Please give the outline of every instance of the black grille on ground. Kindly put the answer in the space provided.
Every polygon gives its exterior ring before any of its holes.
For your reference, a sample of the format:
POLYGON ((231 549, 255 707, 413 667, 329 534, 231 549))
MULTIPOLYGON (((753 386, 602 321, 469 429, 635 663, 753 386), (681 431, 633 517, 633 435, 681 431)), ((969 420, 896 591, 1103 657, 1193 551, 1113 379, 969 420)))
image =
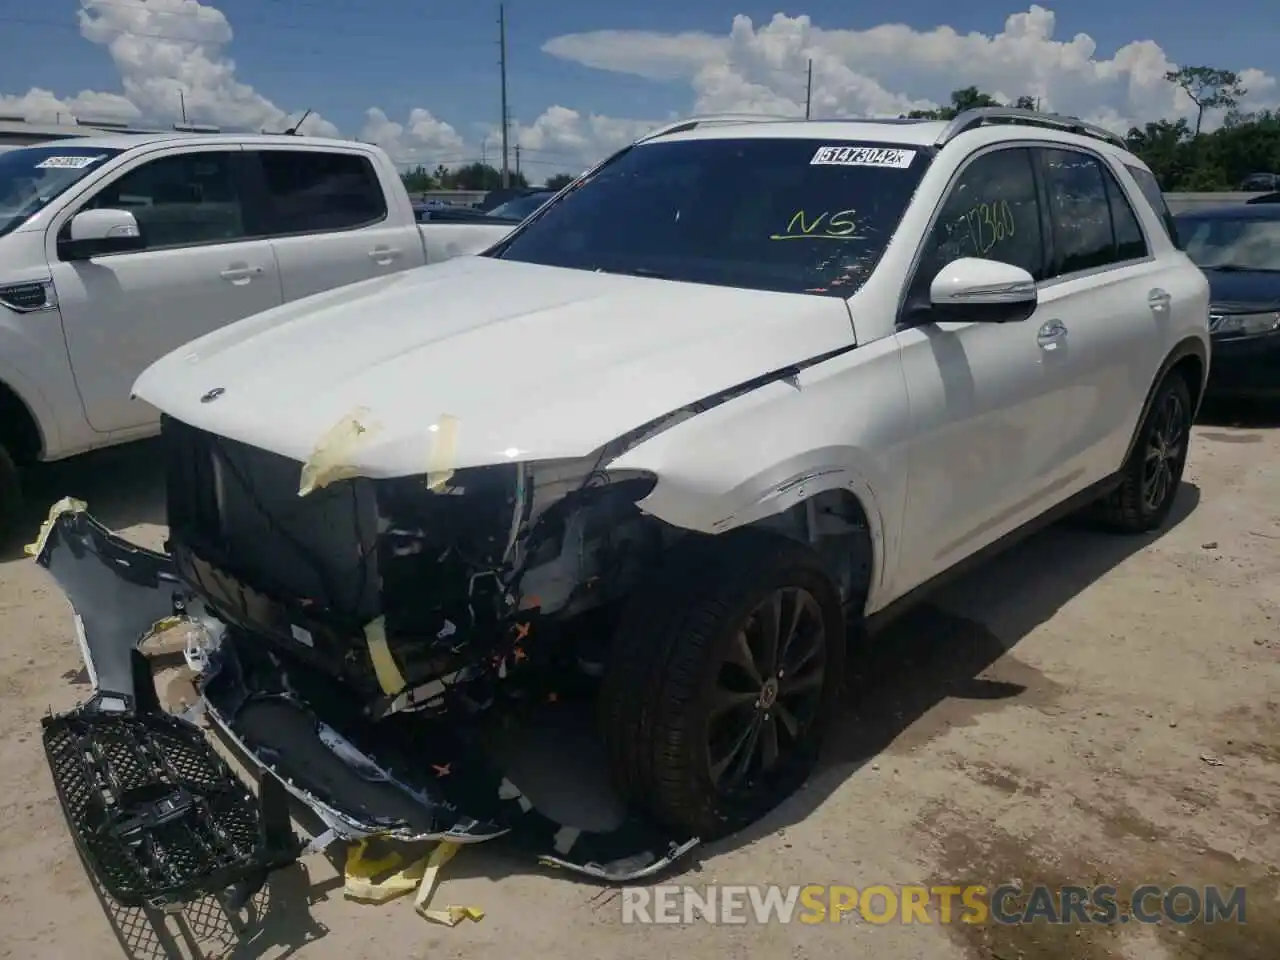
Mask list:
POLYGON ((127 715, 79 711, 43 720, 43 740, 56 791, 81 852, 110 897, 127 906, 190 900, 225 888, 269 866, 290 861, 296 853, 288 836, 277 850, 261 815, 257 800, 218 757, 198 729, 178 718, 160 714, 127 715))
POLYGON ((373 482, 361 479, 340 481, 304 497, 297 496, 302 465, 297 461, 192 427, 167 416, 161 422, 166 463, 170 534, 213 564, 282 599, 320 605, 356 622, 365 622, 379 613, 376 545, 377 507, 373 482))

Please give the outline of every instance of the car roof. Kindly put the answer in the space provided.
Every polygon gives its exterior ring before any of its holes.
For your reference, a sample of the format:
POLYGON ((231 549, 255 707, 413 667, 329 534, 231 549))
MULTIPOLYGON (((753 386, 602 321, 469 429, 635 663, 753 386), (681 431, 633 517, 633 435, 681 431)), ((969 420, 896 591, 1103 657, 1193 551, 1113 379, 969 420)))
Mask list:
POLYGON ((371 149, 358 141, 279 134, 233 133, 209 133, 176 131, 155 133, 121 134, 65 138, 23 145, 18 148, 52 148, 72 150, 87 149, 101 149, 126 150, 148 145, 187 140, 192 140, 215 145, 225 144, 258 143, 275 146, 315 146, 371 149))
MULTIPOLYGON (((1145 164, 1128 150, 1098 135, 1116 136, 1092 126, 1093 135, 1027 121, 979 123, 956 130, 956 124, 966 118, 963 113, 958 121, 901 118, 833 120, 813 120, 778 118, 710 118, 696 126, 678 128, 641 139, 642 143, 724 139, 803 139, 833 142, 860 142, 933 149, 942 139, 944 148, 960 138, 970 147, 1011 140, 1040 141, 1046 144, 1074 145, 1105 153, 1128 164, 1145 168, 1145 164)), ((1072 118, 1061 118, 1045 115, 1045 121, 1068 121, 1085 126, 1072 118)))
POLYGON ((1280 220, 1280 204, 1240 204, 1218 206, 1202 209, 1184 211, 1176 215, 1176 219, 1235 220, 1280 220))

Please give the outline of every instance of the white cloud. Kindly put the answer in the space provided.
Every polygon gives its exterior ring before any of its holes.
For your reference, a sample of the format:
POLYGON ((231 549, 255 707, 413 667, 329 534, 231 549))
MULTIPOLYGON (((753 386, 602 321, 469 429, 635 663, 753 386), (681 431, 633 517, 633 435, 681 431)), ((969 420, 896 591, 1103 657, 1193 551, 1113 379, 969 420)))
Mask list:
MULTIPOLYGON (((777 15, 759 27, 742 14, 733 19, 726 34, 610 30, 553 37, 542 46, 545 53, 597 69, 690 85, 690 113, 745 112, 802 116, 808 63, 813 62, 813 115, 894 115, 944 102, 953 88, 972 85, 1008 101, 1022 94, 1040 98, 1043 108, 1072 113, 1117 129, 1158 117, 1194 115, 1193 104, 1162 77, 1176 66, 1154 40, 1135 40, 1103 58, 1089 35, 1056 40, 1053 12, 1036 5, 1010 16, 998 35, 962 34, 945 25, 923 31, 901 24, 885 24, 862 31, 816 27, 807 16, 777 15)), ((0 96, 0 114, 24 114, 32 119, 109 118, 166 125, 180 119, 184 103, 188 120, 241 129, 282 129, 299 118, 239 79, 228 49, 234 34, 226 16, 216 6, 193 0, 80 0, 79 29, 83 38, 106 49, 120 76, 119 91, 58 92, 34 88, 21 95, 0 96)), ((512 125, 510 143, 521 145, 524 168, 535 182, 554 172, 576 172, 656 125, 661 120, 616 118, 554 105, 533 120, 512 125)), ((421 106, 400 120, 371 105, 356 136, 384 147, 398 162, 429 164, 479 159, 483 137, 489 162, 496 163, 499 132, 482 124, 468 137, 421 106)), ((1274 105, 1280 98, 1277 78, 1257 68, 1236 68, 1249 92, 1245 109, 1274 105)), ((337 135, 333 122, 311 113, 301 129, 306 134, 337 135)))
MULTIPOLYGON (((1079 115, 1118 128, 1160 117, 1193 115, 1193 106, 1163 75, 1177 66, 1153 40, 1138 40, 1121 47, 1109 58, 1099 57, 1095 40, 1083 33, 1064 41, 1054 37, 1055 14, 1042 6, 1009 15, 1000 34, 959 33, 946 25, 923 31, 901 24, 886 24, 865 30, 824 29, 813 25, 809 17, 778 14, 759 28, 746 16, 735 17, 728 35, 607 31, 560 36, 545 43, 544 52, 593 67, 640 76, 687 80, 694 93, 693 112, 768 112, 795 116, 803 114, 808 61, 813 60, 813 115, 893 115, 945 101, 952 88, 971 85, 1005 98, 1029 95, 1040 99, 1043 108, 1079 115)), ((1238 69, 1249 94, 1243 106, 1248 109, 1273 105, 1277 99, 1277 79, 1258 69, 1238 69)))
POLYGON ((358 139, 375 144, 385 150, 400 163, 408 164, 415 163, 430 166, 441 160, 457 161, 466 151, 463 139, 451 125, 434 117, 427 109, 417 108, 411 110, 406 125, 390 120, 382 109, 374 107, 367 110, 365 122, 358 135, 358 139))

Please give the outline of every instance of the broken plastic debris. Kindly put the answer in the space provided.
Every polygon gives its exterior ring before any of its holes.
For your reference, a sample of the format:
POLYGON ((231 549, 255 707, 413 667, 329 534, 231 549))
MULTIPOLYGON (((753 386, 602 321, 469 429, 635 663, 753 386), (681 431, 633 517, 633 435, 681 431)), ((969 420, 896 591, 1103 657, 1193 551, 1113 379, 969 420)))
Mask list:
POLYGON ((457 444, 458 418, 444 413, 428 429, 433 437, 432 448, 428 458, 427 471, 427 487, 434 492, 444 485, 455 473, 457 444))
POLYGON ((414 903, 415 911, 426 920, 452 927, 466 918, 479 922, 485 915, 480 907, 450 905, 443 908, 431 909, 429 905, 437 885, 441 868, 454 857, 460 845, 450 842, 442 842, 436 845, 428 855, 406 862, 400 853, 391 848, 384 856, 375 858, 369 854, 369 839, 356 840, 348 849, 345 868, 344 891, 349 898, 371 903, 383 903, 416 889, 414 903))
POLYGON ((336 481, 359 476, 362 471, 351 462, 356 449, 366 441, 369 434, 377 431, 377 425, 371 423, 368 418, 371 411, 361 406, 340 420, 322 436, 301 471, 298 496, 305 496, 336 481))
POLYGON ((364 631, 366 642, 378 682, 385 695, 396 696, 404 690, 407 684, 390 651, 386 638, 384 617, 380 616, 365 626, 364 631))
POLYGON ((24 551, 25 555, 31 557, 38 557, 43 550, 52 529, 56 521, 64 513, 78 513, 87 511, 87 503, 71 497, 64 497, 51 506, 46 520, 42 523, 34 542, 25 546, 24 551))

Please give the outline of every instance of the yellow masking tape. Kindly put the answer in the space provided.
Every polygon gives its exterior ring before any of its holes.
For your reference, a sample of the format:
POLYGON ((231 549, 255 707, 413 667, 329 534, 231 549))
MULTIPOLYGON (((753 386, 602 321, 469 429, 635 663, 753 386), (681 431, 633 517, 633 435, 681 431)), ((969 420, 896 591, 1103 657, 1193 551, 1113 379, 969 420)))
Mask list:
POLYGON ((361 471, 351 463, 355 450, 367 440, 369 434, 378 430, 377 426, 369 421, 369 409, 361 407, 341 419, 322 436, 301 471, 298 496, 305 496, 336 481, 359 476, 361 471))
POLYGON ((427 466, 427 489, 434 491, 445 485, 454 473, 457 460, 457 437, 459 421, 454 415, 442 414, 430 430, 433 440, 427 466))
POLYGON ((42 523, 34 542, 24 546, 24 555, 31 557, 38 557, 44 548, 52 528, 58 517, 65 513, 78 513, 87 511, 87 504, 83 501, 70 497, 64 497, 50 507, 46 520, 42 523))
POLYGON ((365 626, 364 631, 366 642, 379 685, 387 696, 394 696, 404 690, 407 684, 389 649, 385 631, 385 618, 380 616, 365 626))

